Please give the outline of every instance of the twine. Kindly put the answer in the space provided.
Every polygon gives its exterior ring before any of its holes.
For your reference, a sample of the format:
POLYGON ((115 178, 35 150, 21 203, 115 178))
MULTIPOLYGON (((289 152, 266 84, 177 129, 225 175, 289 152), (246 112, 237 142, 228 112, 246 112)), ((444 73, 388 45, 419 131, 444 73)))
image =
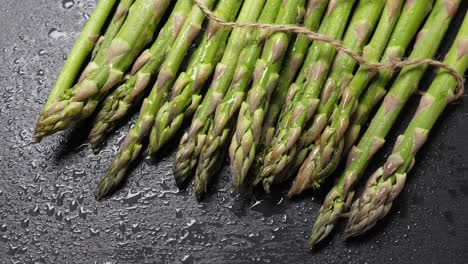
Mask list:
POLYGON ((339 51, 343 52, 362 65, 374 70, 387 69, 394 71, 408 66, 426 64, 438 68, 443 68, 455 78, 457 82, 457 88, 455 92, 456 98, 460 98, 464 92, 464 78, 462 74, 458 73, 456 69, 447 64, 437 60, 431 59, 422 59, 400 60, 391 61, 387 63, 377 62, 373 62, 366 60, 363 56, 342 44, 341 42, 326 35, 315 32, 303 27, 295 25, 264 24, 262 23, 250 23, 230 22, 226 21, 218 16, 201 2, 203 0, 193 0, 196 4, 209 19, 214 21, 223 26, 235 28, 250 28, 265 29, 274 32, 292 32, 305 35, 311 40, 325 42, 335 47, 339 51))

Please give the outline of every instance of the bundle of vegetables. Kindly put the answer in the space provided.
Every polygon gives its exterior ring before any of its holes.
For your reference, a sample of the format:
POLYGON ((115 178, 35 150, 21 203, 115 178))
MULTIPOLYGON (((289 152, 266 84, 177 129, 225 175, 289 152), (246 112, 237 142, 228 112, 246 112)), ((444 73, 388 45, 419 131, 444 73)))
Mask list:
POLYGON ((191 123, 181 138, 174 165, 175 183, 182 189, 193 176, 196 197, 200 200, 207 191, 210 182, 229 156, 232 175, 232 189, 236 190, 243 185, 255 186, 261 184, 268 193, 273 185, 293 180, 289 195, 294 196, 310 188, 320 188, 322 183, 332 175, 348 153, 346 167, 324 201, 314 226, 311 241, 312 246, 325 238, 345 211, 350 210, 346 236, 355 236, 367 231, 386 215, 403 187, 416 155, 445 106, 459 96, 463 90, 461 79, 468 66, 468 16, 464 21, 452 46, 443 63, 432 60, 460 4, 460 0, 242 0, 100 0, 71 51, 60 75, 40 115, 34 134, 36 140, 76 125, 93 116, 89 141, 96 151, 110 133, 137 107, 141 109, 137 121, 128 132, 106 174, 100 179, 96 192, 96 199, 101 199, 118 188, 130 165, 141 153, 144 144, 148 141, 148 155, 155 155, 165 144, 177 140, 175 136, 190 117, 191 123), (383 166, 370 177, 362 195, 353 203, 354 187, 374 155, 383 145, 386 137, 409 98, 415 91, 429 64, 441 67, 432 85, 422 97, 418 108, 406 131, 398 138, 393 151, 383 166), (408 62, 401 70, 393 66, 409 52, 408 62), (382 103, 375 115, 370 115, 383 97, 382 103), (368 119, 370 123, 365 132, 360 133, 368 119), (387 87, 394 75, 395 81, 387 87))

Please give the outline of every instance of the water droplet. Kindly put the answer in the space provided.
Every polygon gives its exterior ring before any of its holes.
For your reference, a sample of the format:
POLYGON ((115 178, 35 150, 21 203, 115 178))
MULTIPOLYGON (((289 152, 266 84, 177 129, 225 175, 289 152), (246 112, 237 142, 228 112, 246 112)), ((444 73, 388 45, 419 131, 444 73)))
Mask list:
POLYGON ((182 210, 183 209, 176 208, 176 218, 182 218, 183 217, 182 210))
POLYGON ((287 215, 283 215, 282 217, 282 221, 284 224, 287 220, 287 215))
POLYGON ((79 214, 80 218, 85 219, 87 218, 87 215, 92 213, 92 211, 88 210, 86 210, 82 207, 80 207, 79 214))
POLYGON ((69 211, 71 212, 75 211, 78 205, 78 203, 74 200, 70 202, 69 207, 69 211))
POLYGON ((63 8, 68 9, 72 8, 74 5, 75 4, 73 0, 62 0, 62 4, 63 8))
POLYGON ((120 230, 122 234, 124 234, 126 229, 125 224, 123 221, 120 221, 119 224, 119 230, 120 230))
POLYGON ((188 223, 187 224, 188 227, 190 227, 197 222, 196 221, 195 219, 190 219, 190 222, 188 223))
POLYGON ((99 229, 90 228, 90 235, 93 236, 98 236, 100 232, 99 229))
POLYGON ((184 255, 181 259, 182 262, 188 261, 190 259, 191 255, 184 255))
POLYGON ((119 201, 125 204, 132 205, 133 205, 138 202, 139 198, 143 197, 142 196, 142 192, 138 191, 137 192, 133 192, 130 190, 129 189, 126 195, 126 196, 119 198, 114 198, 113 200, 119 201))
POLYGON ((54 215, 55 210, 54 206, 53 206, 49 203, 47 203, 46 206, 46 213, 49 217, 50 216, 54 215))
POLYGON ((63 213, 61 211, 57 211, 59 212, 56 212, 56 216, 55 217, 57 221, 61 221, 63 218, 63 213))
POLYGON ((59 192, 54 198, 55 201, 58 206, 62 206, 63 205, 64 197, 65 199, 65 194, 70 193, 67 191, 63 192, 59 192))
POLYGON ((29 218, 26 218, 22 220, 20 224, 21 227, 23 228, 27 228, 29 226, 30 220, 29 218))
POLYGON ((66 37, 67 35, 67 34, 55 28, 53 28, 49 30, 48 35, 51 38, 55 40, 56 40, 62 37, 66 37))
POLYGON ((85 174, 85 173, 84 169, 74 169, 73 172, 72 176, 73 176, 74 181, 79 181, 81 177, 82 178, 85 174))
POLYGON ((38 205, 36 203, 35 207, 29 210, 29 214, 32 216, 38 216, 40 214, 40 210, 38 205))

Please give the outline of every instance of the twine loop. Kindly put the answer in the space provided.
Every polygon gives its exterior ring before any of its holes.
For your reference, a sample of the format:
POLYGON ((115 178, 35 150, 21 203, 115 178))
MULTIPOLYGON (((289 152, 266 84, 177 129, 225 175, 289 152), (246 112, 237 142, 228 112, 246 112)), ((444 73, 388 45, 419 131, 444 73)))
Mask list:
POLYGON ((408 66, 426 64, 438 68, 443 68, 455 78, 457 82, 457 87, 455 92, 456 98, 460 98, 464 93, 464 78, 462 74, 458 73, 456 69, 445 63, 434 59, 418 59, 396 60, 386 63, 369 61, 360 54, 345 46, 339 41, 326 35, 315 32, 303 27, 295 25, 264 24, 262 23, 250 23, 230 22, 226 21, 218 16, 201 2, 203 0, 194 0, 196 4, 200 9, 209 19, 214 21, 223 26, 235 28, 252 28, 268 30, 274 32, 291 32, 305 35, 311 40, 325 42, 333 46, 338 50, 348 55, 358 63, 372 70, 388 69, 394 71, 408 66))

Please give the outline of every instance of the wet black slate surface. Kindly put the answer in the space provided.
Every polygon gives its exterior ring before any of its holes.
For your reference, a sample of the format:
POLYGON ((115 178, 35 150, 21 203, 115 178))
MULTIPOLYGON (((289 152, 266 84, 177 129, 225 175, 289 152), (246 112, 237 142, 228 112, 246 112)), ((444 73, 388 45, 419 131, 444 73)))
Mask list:
MULTIPOLYGON (((156 161, 145 159, 134 169, 124 187, 110 199, 99 203, 94 200, 93 194, 98 178, 105 170, 128 126, 121 127, 98 156, 93 154, 84 140, 85 130, 59 134, 36 144, 32 143, 31 135, 34 122, 71 46, 94 6, 94 0, 2 0, 0 7, 0 250, 0 263, 375 263, 465 263, 468 258, 468 171, 466 155, 468 151, 468 108, 466 100, 449 107, 438 123, 427 145, 423 148, 405 189, 389 217, 367 236, 350 242, 344 242, 339 231, 313 254, 307 249, 307 240, 312 224, 325 193, 310 193, 293 202, 285 198, 286 188, 278 188, 275 196, 246 194, 234 195, 229 193, 229 172, 225 169, 211 195, 202 203, 196 203, 191 190, 178 192, 171 175, 173 150, 169 150, 156 161)), ((444 44, 440 56, 449 47, 468 5, 464 0, 463 6, 444 44)), ((413 100, 405 112, 413 111, 417 100, 413 100)), ((401 131, 407 122, 401 122, 395 131, 401 131)), ((396 132, 390 137, 389 145, 393 144, 396 132)), ((427 88, 428 80, 420 87, 427 88)), ((382 159, 384 155, 380 154, 376 160, 382 159)))

